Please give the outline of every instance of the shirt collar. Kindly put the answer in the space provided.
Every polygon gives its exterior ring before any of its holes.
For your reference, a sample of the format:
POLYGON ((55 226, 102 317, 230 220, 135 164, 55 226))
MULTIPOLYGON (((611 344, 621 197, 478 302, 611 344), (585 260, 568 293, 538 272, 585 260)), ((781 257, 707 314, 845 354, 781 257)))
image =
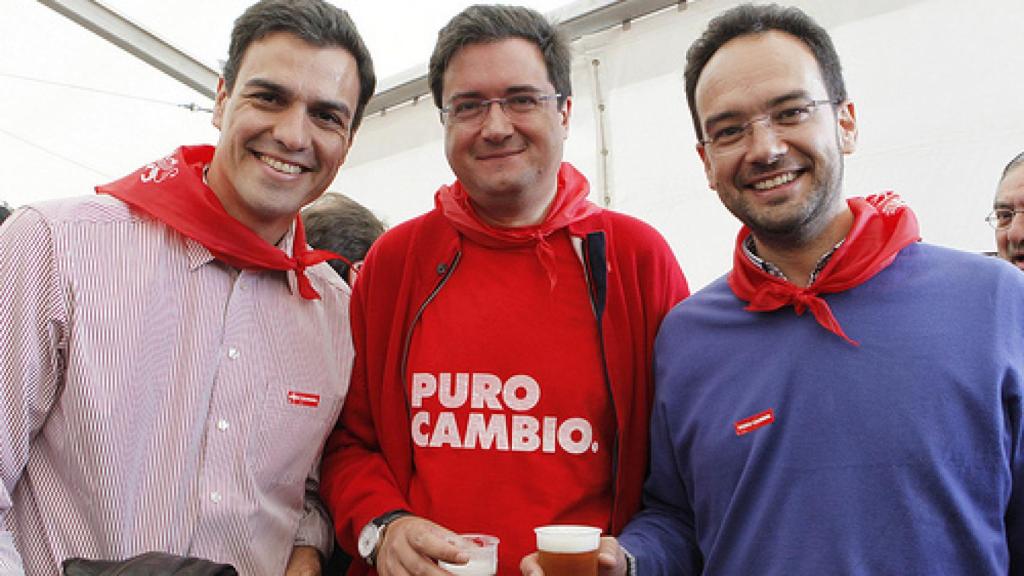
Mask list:
MULTIPOLYGON (((206 247, 191 238, 185 237, 188 267, 189 271, 194 271, 202 266, 216 260, 211 253, 206 247)), ((276 246, 290 257, 292 254, 293 242, 295 231, 294 221, 289 229, 276 246)), ((298 290, 297 279, 294 271, 288 271, 285 275, 287 285, 292 295, 298 290)))
POLYGON ((189 272, 194 271, 206 264, 214 260, 214 258, 210 251, 204 246, 191 238, 185 237, 186 253, 189 272))
MULTIPOLYGON (((743 251, 746 257, 756 266, 765 272, 772 276, 791 282, 777 265, 762 258, 758 255, 756 246, 753 235, 749 234, 742 244, 743 251)), ((811 273, 807 285, 809 286, 814 283, 820 273, 828 263, 834 254, 845 242, 845 237, 837 243, 820 258, 811 273)))

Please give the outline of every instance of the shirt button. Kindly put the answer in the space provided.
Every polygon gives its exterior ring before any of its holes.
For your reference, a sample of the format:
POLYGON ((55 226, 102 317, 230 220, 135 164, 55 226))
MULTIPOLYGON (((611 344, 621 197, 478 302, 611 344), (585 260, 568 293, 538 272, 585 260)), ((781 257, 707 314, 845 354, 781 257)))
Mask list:
POLYGON ((230 359, 235 360, 239 358, 240 356, 240 352, 237 348, 232 347, 228 349, 227 355, 230 359))
POLYGON ((215 491, 210 493, 210 500, 215 503, 220 503, 222 500, 222 495, 218 492, 215 491))
POLYGON ((227 430, 229 427, 229 422, 225 419, 219 419, 216 424, 217 429, 222 432, 227 430))

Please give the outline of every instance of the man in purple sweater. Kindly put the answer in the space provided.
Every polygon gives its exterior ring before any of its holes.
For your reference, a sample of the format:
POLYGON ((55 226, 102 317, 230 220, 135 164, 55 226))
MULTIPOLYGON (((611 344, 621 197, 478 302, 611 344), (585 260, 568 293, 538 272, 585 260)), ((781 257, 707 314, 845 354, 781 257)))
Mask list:
MULTIPOLYGON (((1024 390, 1024 276, 1004 262, 920 243, 915 216, 895 194, 845 198, 842 190, 843 156, 854 151, 857 133, 855 109, 846 93, 837 55, 826 31, 796 8, 743 5, 718 16, 687 53, 686 91, 709 184, 744 226, 738 234, 732 271, 678 306, 664 319, 655 348, 656 394, 652 415, 650 476, 645 486, 644 507, 618 538, 602 543, 602 574, 683 575, 1000 575, 1024 573, 1022 394, 1024 390)), ((523 562, 524 574, 541 574, 530 560, 523 562)))

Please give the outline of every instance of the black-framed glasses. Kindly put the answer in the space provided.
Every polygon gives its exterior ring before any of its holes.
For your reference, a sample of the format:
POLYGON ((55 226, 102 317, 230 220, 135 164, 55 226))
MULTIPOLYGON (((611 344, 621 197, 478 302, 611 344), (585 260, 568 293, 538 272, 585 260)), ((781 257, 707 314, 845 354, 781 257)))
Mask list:
POLYGON ((838 104, 828 99, 812 100, 796 104, 789 102, 779 106, 763 114, 744 120, 740 118, 731 118, 717 122, 706 128, 708 137, 699 141, 712 152, 721 154, 741 149, 743 144, 751 133, 755 124, 762 123, 769 129, 780 135, 804 125, 812 116, 816 109, 822 106, 838 104))
POLYGON ((997 208, 992 211, 985 219, 988 224, 995 230, 1003 230, 1009 228, 1015 216, 1015 215, 1024 213, 1024 209, 997 208))
POLYGON ((514 94, 503 98, 495 98, 489 99, 466 97, 455 98, 446 106, 440 110, 441 120, 445 124, 452 123, 465 124, 479 122, 486 116, 492 104, 498 104, 504 113, 512 119, 528 116, 539 109, 547 101, 561 99, 561 93, 543 94, 526 92, 514 94))

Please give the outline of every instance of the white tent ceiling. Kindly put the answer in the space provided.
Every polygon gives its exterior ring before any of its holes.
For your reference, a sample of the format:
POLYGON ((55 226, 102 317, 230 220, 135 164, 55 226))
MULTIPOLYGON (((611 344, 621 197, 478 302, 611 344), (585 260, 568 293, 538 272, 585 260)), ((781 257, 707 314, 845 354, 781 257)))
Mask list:
MULTIPOLYGON (((5 112, 0 116, 0 152, 6 160, 0 164, 0 200, 16 206, 32 201, 88 193, 93 185, 113 179, 183 143, 216 142, 217 133, 209 124, 210 99, 128 53, 46 5, 62 7, 65 13, 90 5, 106 7, 212 70, 218 70, 226 54, 232 22, 252 0, 175 0, 171 3, 141 0, 0 0, 5 17, 0 20, 0 49, 7 57, 0 61, 0 104, 5 112)), ((337 2, 351 13, 374 56, 380 86, 388 86, 388 78, 425 64, 439 27, 469 3, 465 0, 395 0, 386 3, 375 0, 337 2)), ((566 0, 530 0, 523 3, 546 13, 557 8, 566 0)))

